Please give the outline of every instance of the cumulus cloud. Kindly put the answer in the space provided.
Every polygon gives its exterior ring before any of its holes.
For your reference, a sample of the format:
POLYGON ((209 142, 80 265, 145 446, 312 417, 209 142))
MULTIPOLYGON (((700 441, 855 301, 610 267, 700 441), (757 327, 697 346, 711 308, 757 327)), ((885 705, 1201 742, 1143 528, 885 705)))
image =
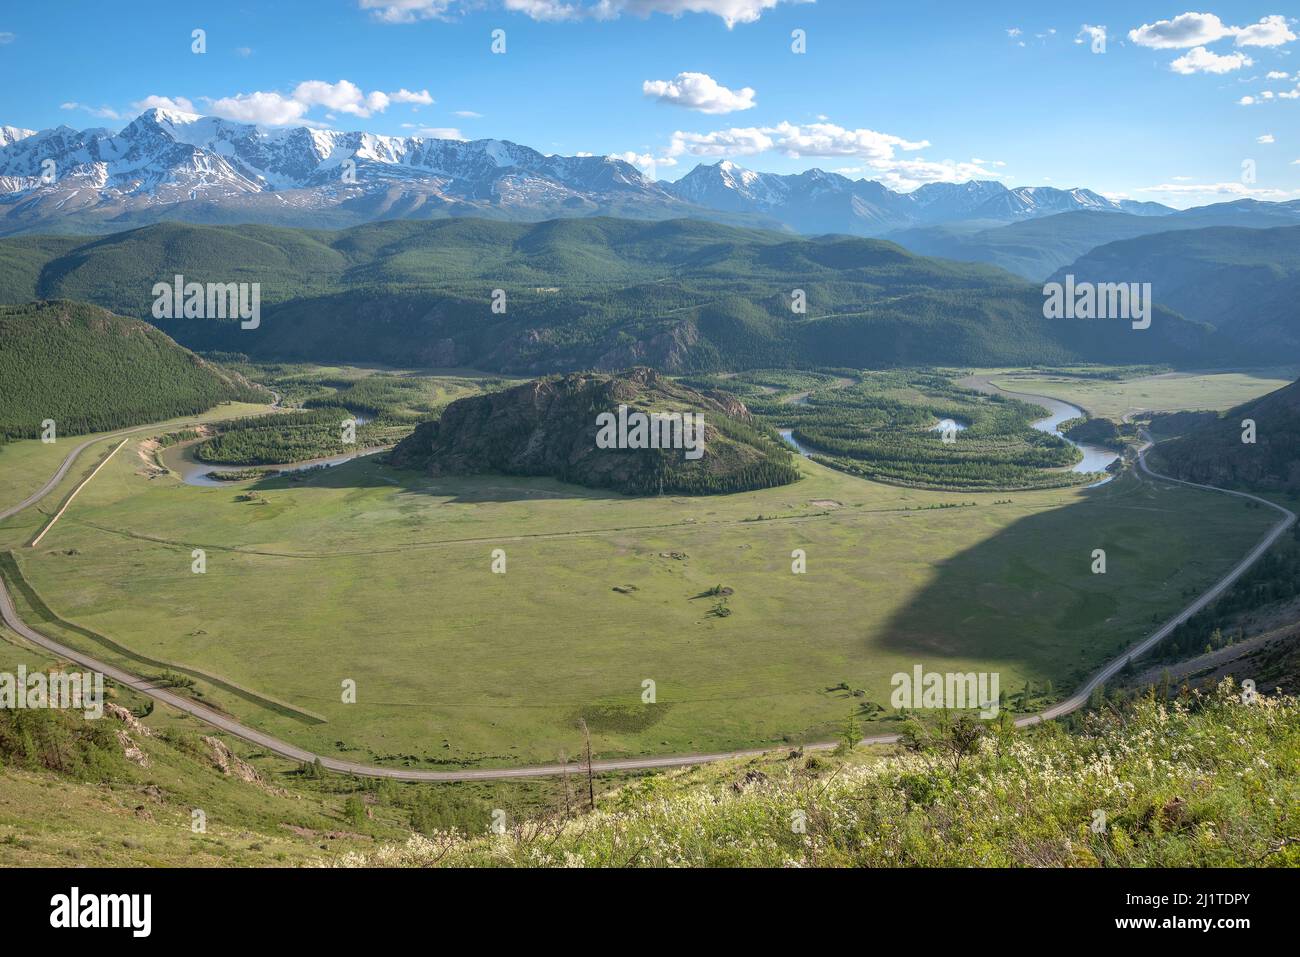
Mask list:
POLYGON ((150 95, 139 101, 134 102, 132 106, 135 110, 142 111, 154 108, 175 112, 194 113, 198 112, 191 101, 184 97, 170 97, 154 95, 150 95))
POLYGON ((1168 20, 1160 20, 1129 31, 1129 39, 1139 45, 1161 49, 1170 49, 1199 47, 1232 36, 1238 46, 1275 47, 1297 39, 1283 15, 1265 16, 1253 25, 1243 27, 1226 25, 1217 15, 1205 13, 1187 12, 1168 20))
POLYGON ((656 98, 660 102, 676 105, 708 114, 723 114, 750 109, 756 105, 754 98, 757 92, 749 87, 733 90, 720 84, 706 73, 682 72, 674 80, 648 80, 643 82, 643 94, 656 98))
POLYGON ((1264 134, 1256 138, 1257 144, 1271 144, 1275 143, 1275 137, 1271 134, 1264 134))
POLYGON ((785 122, 772 126, 736 127, 703 133, 676 131, 665 154, 672 159, 686 155, 705 158, 739 157, 771 152, 794 158, 825 157, 859 159, 859 164, 839 167, 837 171, 845 175, 860 174, 879 181, 895 190, 907 191, 929 182, 963 182, 973 179, 997 179, 1005 175, 992 169, 1005 166, 1004 162, 974 159, 970 161, 934 160, 898 155, 928 148, 931 144, 925 140, 912 141, 898 136, 868 129, 850 129, 827 122, 800 124, 785 122))
POLYGON ((1170 63, 1170 69, 1177 73, 1187 75, 1198 73, 1222 74, 1253 65, 1251 58, 1239 52, 1223 55, 1216 54, 1200 45, 1170 63))
MULTIPOLYGON (((664 14, 676 17, 689 13, 711 14, 722 19, 730 29, 737 24, 757 22, 763 13, 783 3, 805 3, 814 0, 584 0, 500 0, 500 6, 507 11, 520 13, 540 21, 561 21, 585 19, 607 20, 626 15, 647 17, 653 14, 664 14)), ((475 6, 470 0, 357 0, 361 9, 369 10, 375 18, 387 23, 409 23, 421 20, 446 18, 475 6)))
POLYGON ((1139 45, 1155 48, 1181 48, 1194 47, 1214 42, 1231 34, 1231 28, 1225 26, 1217 15, 1212 14, 1188 12, 1168 20, 1159 20, 1151 24, 1145 24, 1128 32, 1129 39, 1139 45))
POLYGON ((1235 29, 1236 42, 1237 46, 1249 46, 1270 47, 1279 46, 1295 40, 1297 36, 1289 27, 1285 17, 1277 15, 1263 17, 1258 23, 1248 27, 1235 29))
POLYGON ((308 105, 276 92, 255 91, 216 99, 210 102, 208 112, 216 116, 240 122, 271 126, 288 125, 302 120, 308 110, 308 105))
POLYGON ((856 156, 871 160, 891 160, 895 149, 910 151, 924 149, 931 144, 927 141, 913 141, 868 129, 848 129, 831 123, 794 124, 783 122, 771 127, 734 128, 703 133, 677 131, 673 135, 667 155, 676 156, 686 153, 699 156, 751 155, 772 150, 793 158, 810 157, 839 157, 856 156))
POLYGON ((1256 100, 1253 96, 1245 95, 1238 100, 1238 105, 1248 106, 1256 103, 1256 100))
POLYGON ((1288 79, 1288 74, 1283 71, 1269 71, 1267 74, 1267 79, 1276 80, 1283 80, 1288 79))
POLYGON ((315 106, 327 109, 330 120, 338 113, 364 118, 383 112, 393 103, 404 103, 417 106, 430 105, 435 102, 428 90, 413 91, 403 88, 394 92, 372 91, 368 93, 347 79, 334 83, 318 80, 300 82, 289 95, 274 91, 257 91, 209 100, 207 112, 231 120, 268 126, 281 126, 296 123, 320 125, 305 118, 315 106))
POLYGON ((388 95, 393 102, 421 105, 431 105, 435 102, 427 89, 413 92, 403 88, 388 95))
POLYGON ((1000 178, 1003 174, 989 171, 982 164, 947 161, 929 161, 922 159, 897 159, 892 161, 875 163, 869 171, 871 177, 894 191, 907 192, 927 183, 962 183, 972 180, 988 180, 1000 178))

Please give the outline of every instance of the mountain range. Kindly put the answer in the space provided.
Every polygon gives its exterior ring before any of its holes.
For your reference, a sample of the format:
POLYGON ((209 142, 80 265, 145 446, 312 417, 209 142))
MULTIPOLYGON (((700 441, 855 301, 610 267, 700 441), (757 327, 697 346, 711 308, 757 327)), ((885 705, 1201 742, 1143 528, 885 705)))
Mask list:
POLYGON ((985 221, 956 222, 892 231, 884 237, 924 255, 995 265, 1034 281, 1043 279, 1100 246, 1112 242, 1168 232, 1224 227, 1263 229, 1300 225, 1300 201, 1272 202, 1244 199, 1153 216, 1111 211, 1073 211, 1007 224, 990 224, 985 221))
POLYGON ((528 221, 594 215, 657 219, 692 217, 814 234, 837 233, 873 237, 893 230, 953 222, 1005 224, 1071 211, 1105 211, 1139 217, 1164 217, 1173 211, 1159 204, 1112 200, 1085 188, 1009 187, 994 181, 928 184, 910 193, 894 192, 879 183, 815 169, 790 175, 753 172, 726 160, 697 167, 676 183, 650 180, 634 166, 616 157, 546 155, 510 141, 487 139, 470 141, 392 136, 301 127, 272 130, 217 118, 152 108, 119 130, 60 127, 36 132, 6 126, 0 134, 0 235, 24 232, 110 232, 164 220, 338 228, 379 220, 467 216, 528 221))

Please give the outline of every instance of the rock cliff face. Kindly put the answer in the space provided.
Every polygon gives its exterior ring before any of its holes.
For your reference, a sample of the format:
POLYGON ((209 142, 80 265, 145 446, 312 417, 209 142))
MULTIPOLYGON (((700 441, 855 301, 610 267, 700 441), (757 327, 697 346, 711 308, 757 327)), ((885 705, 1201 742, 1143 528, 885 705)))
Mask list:
POLYGON ((1222 417, 1176 438, 1159 444, 1151 454, 1152 466, 1172 476, 1197 483, 1273 491, 1300 492, 1300 381, 1224 413, 1222 417), (1254 442, 1243 442, 1244 420, 1254 422, 1254 442))
POLYGON ((619 375, 585 373, 543 378, 501 392, 458 400, 446 408, 439 420, 423 423, 391 452, 390 462, 398 467, 422 469, 436 476, 487 473, 551 477, 567 482, 633 494, 704 494, 742 491, 790 483, 800 476, 791 456, 778 437, 756 428, 746 407, 732 395, 699 393, 673 382, 648 368, 635 368, 619 375), (680 429, 675 447, 637 447, 636 414, 698 414, 702 423, 700 443, 690 429, 680 429), (618 435, 619 407, 624 407, 630 428, 621 430, 624 439, 607 448, 610 434, 618 435), (603 425, 608 430, 598 444, 603 425))

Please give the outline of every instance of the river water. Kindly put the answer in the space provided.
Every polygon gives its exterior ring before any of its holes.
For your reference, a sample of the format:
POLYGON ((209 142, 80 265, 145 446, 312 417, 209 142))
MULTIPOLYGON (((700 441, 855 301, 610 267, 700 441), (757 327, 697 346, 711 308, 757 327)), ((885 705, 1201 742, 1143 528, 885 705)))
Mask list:
POLYGON ((242 483, 209 478, 209 473, 237 472, 252 468, 263 469, 269 471, 292 472, 318 467, 327 467, 343 463, 362 456, 373 454, 383 449, 364 449, 349 453, 286 464, 258 466, 221 466, 198 461, 193 455, 193 446, 198 443, 188 443, 169 447, 162 452, 161 459, 166 467, 180 476, 185 484, 204 487, 235 487, 242 483))
MULTIPOLYGON (((1075 442, 1057 431, 1059 425, 1064 421, 1085 416, 1083 410, 1064 401, 1044 396, 1015 393, 1005 393, 1040 405, 1049 410, 1049 416, 1031 423, 1032 427, 1039 431, 1058 436, 1078 448, 1084 456, 1071 470, 1082 473, 1105 472, 1108 466, 1119 459, 1119 455, 1113 450, 1091 444, 1075 442)), ((796 451, 807 457, 812 450, 800 444, 793 436, 793 429, 779 429, 779 434, 796 451)), ((959 432, 967 427, 959 422, 954 422, 959 432)), ((1103 484, 1114 476, 1109 475, 1093 486, 1103 484)), ((942 428, 943 422, 930 429, 936 432, 942 428)))

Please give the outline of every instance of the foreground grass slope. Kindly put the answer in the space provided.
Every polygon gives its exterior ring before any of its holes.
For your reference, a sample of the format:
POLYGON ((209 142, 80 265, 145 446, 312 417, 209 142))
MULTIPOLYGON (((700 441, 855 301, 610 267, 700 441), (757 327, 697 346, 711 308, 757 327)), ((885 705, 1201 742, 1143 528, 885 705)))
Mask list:
POLYGON ((967 753, 948 747, 927 747, 870 764, 792 754, 786 759, 758 760, 717 771, 689 770, 632 784, 585 816, 522 824, 499 836, 468 839, 449 832, 341 857, 343 866, 759 866, 950 866, 1297 866, 1300 858, 1300 699, 1260 697, 1247 704, 1228 680, 1207 695, 1193 694, 1166 705, 1150 697, 1090 715, 1075 734, 1053 724, 1029 733, 1000 736, 989 729, 967 753))

